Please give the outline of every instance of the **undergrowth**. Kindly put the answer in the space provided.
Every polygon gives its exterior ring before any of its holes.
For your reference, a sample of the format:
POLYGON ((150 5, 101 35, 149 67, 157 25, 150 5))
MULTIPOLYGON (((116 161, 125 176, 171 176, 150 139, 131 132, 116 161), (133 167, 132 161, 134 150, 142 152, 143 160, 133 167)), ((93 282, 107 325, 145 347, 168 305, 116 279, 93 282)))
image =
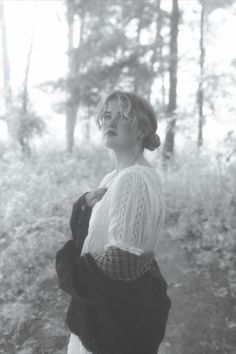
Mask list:
POLYGON ((203 265, 217 263, 218 267, 226 272, 229 281, 228 290, 229 294, 236 296, 236 262, 235 258, 236 246, 236 166, 233 162, 229 164, 222 155, 219 160, 219 156, 205 151, 201 154, 193 153, 183 153, 175 159, 175 162, 170 169, 164 172, 164 182, 167 212, 166 219, 166 225, 167 233, 174 239, 181 239, 183 247, 194 250, 198 262, 203 265))
MULTIPOLYGON (((112 167, 108 153, 101 148, 79 147, 71 156, 62 151, 45 150, 27 159, 19 158, 0 159, 0 173, 2 177, 0 189, 1 194, 0 209, 1 226, 0 231, 0 272, 1 289, 0 300, 1 306, 0 313, 1 321, 0 330, 3 335, 0 344, 0 348, 7 348, 6 341, 10 341, 13 349, 20 345, 21 332, 28 321, 33 321, 38 315, 30 305, 31 301, 36 301, 42 284, 49 279, 55 279, 54 261, 56 252, 70 236, 69 221, 72 205, 83 192, 97 187, 102 178, 112 167)), ((175 239, 181 239, 184 246, 195 250, 200 263, 217 262, 220 268, 226 272, 229 280, 229 291, 232 296, 236 296, 235 271, 235 261, 233 256, 236 250, 236 239, 235 235, 236 223, 236 169, 234 165, 223 160, 219 161, 214 155, 190 153, 182 153, 168 170, 161 172, 164 186, 166 205, 166 227, 165 232, 175 239)), ((161 162, 157 159, 152 161, 158 166, 161 162)))

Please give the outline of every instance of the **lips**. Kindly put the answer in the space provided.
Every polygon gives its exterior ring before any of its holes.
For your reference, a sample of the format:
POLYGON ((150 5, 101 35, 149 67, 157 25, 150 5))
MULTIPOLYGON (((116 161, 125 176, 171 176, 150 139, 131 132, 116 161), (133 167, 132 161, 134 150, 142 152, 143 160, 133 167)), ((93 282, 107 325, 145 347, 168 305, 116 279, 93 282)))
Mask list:
POLYGON ((113 136, 117 135, 117 134, 114 130, 110 129, 106 131, 105 135, 113 136))

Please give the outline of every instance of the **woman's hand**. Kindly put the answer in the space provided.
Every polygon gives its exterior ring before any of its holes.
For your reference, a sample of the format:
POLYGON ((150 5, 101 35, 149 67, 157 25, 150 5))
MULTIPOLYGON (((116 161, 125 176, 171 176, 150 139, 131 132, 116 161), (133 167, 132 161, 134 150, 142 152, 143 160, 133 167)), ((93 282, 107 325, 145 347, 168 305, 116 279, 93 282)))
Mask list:
POLYGON ((91 208, 99 201, 102 199, 105 194, 107 190, 108 189, 103 187, 87 193, 85 196, 85 200, 88 207, 89 206, 91 208))

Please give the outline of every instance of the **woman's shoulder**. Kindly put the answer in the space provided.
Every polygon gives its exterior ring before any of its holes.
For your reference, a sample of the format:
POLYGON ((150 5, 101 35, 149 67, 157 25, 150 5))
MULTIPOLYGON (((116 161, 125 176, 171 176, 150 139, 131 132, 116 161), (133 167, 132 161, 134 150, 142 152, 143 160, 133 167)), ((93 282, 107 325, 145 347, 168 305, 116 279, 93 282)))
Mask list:
POLYGON ((150 165, 145 165, 137 164, 128 167, 123 170, 117 175, 117 179, 121 179, 124 180, 129 179, 133 179, 139 181, 144 181, 148 182, 152 180, 160 180, 159 176, 155 168, 150 165))
POLYGON ((125 185, 127 189, 129 186, 131 190, 132 189, 138 188, 141 186, 145 186, 160 190, 161 186, 161 182, 158 173, 154 167, 148 165, 144 165, 136 164, 123 169, 119 173, 114 169, 105 175, 102 181, 98 187, 107 187, 111 186, 112 190, 118 190, 122 191, 122 190, 125 185))
POLYGON ((116 172, 117 171, 113 170, 109 172, 103 177, 103 178, 99 186, 100 187, 104 187, 108 185, 110 185, 108 184, 112 181, 116 174, 116 172))
POLYGON ((136 191, 136 192, 140 193, 145 190, 146 196, 153 196, 149 198, 151 198, 153 201, 156 197, 158 200, 163 198, 163 188, 161 179, 158 172, 155 168, 137 164, 130 167, 121 171, 119 178, 115 181, 114 185, 114 189, 117 189, 121 193, 125 188, 128 192, 132 192, 136 191))
POLYGON ((124 169, 117 174, 114 179, 114 188, 119 188, 121 189, 125 186, 130 186, 131 189, 135 189, 136 185, 137 187, 144 186, 155 186, 160 184, 160 180, 158 175, 155 169, 152 167, 147 166, 143 165, 133 165, 124 169))

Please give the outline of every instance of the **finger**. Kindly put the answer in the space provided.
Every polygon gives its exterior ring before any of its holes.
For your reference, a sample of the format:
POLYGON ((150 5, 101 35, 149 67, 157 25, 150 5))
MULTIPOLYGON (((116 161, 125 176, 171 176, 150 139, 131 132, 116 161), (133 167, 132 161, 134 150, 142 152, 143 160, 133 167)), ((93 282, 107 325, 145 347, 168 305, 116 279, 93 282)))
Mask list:
POLYGON ((103 191, 107 191, 107 187, 101 187, 103 188, 99 188, 98 190, 103 191))
POLYGON ((102 188, 98 190, 98 195, 102 196, 101 195, 103 196, 106 192, 107 190, 107 188, 102 188))
POLYGON ((104 194, 107 192, 107 188, 103 188, 102 190, 101 188, 101 193, 104 194))
POLYGON ((97 198, 98 200, 102 199, 105 193, 103 191, 101 194, 101 191, 98 195, 97 193, 97 198))
POLYGON ((93 191, 94 192, 90 192, 88 196, 89 201, 91 201, 95 199, 96 197, 96 193, 93 191))
POLYGON ((96 196, 94 197, 91 199, 90 198, 90 203, 93 204, 97 202, 97 197, 96 196))
POLYGON ((100 188, 96 190, 89 193, 88 196, 87 201, 88 199, 89 204, 94 205, 103 198, 103 197, 107 190, 107 188, 100 188))

